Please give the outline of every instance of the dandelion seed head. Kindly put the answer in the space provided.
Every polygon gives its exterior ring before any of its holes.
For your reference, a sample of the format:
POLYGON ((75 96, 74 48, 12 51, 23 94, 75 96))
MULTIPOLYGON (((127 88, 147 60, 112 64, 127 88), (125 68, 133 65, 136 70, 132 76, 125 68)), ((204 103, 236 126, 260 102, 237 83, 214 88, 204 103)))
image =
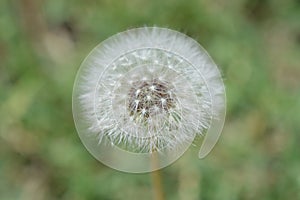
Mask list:
POLYGON ((111 167, 122 171, 133 172, 143 172, 152 171, 168 165, 180 157, 194 140, 197 135, 205 135, 205 137, 198 157, 204 157, 212 148, 217 140, 223 125, 225 114, 225 92, 222 80, 216 66, 201 46, 193 40, 182 34, 168 29, 156 28, 140 28, 124 32, 110 38, 95 48, 82 64, 74 85, 73 100, 73 112, 77 130, 82 141, 89 151, 100 161, 111 167), (161 161, 156 166, 151 165, 151 160, 154 155, 161 161))

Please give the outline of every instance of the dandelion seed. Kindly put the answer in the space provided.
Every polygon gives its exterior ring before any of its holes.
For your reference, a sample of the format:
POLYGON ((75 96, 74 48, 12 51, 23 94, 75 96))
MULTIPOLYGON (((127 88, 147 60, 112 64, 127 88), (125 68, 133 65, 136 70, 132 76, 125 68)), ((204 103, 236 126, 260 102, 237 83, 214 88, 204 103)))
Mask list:
POLYGON ((117 170, 136 173, 147 172, 162 168, 170 164, 180 157, 192 143, 197 135, 203 135, 204 139, 198 157, 203 158, 209 153, 217 141, 223 126, 225 115, 225 89, 218 69, 204 49, 194 40, 178 32, 162 28, 149 28, 145 27, 126 31, 111 37, 96 47, 88 56, 82 64, 75 81, 73 95, 73 114, 77 130, 83 143, 93 156, 105 164, 117 170), (150 162, 154 154, 159 162, 155 166, 150 162))

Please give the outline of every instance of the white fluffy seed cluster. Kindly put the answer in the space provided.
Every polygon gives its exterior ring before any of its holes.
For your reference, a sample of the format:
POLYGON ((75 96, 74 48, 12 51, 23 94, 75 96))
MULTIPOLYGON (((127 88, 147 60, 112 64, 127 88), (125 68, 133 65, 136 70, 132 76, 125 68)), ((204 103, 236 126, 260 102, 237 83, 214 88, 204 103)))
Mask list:
POLYGON ((99 143, 105 138, 109 140, 112 145, 129 152, 137 153, 170 152, 192 140, 198 134, 203 134, 210 126, 212 118, 217 118, 219 111, 223 109, 224 103, 222 96, 224 89, 217 68, 209 66, 214 65, 195 41, 177 32, 158 28, 144 28, 131 32, 125 32, 107 40, 93 51, 85 61, 85 67, 80 70, 79 87, 80 93, 79 97, 82 117, 87 125, 88 132, 92 135, 96 135, 99 143))

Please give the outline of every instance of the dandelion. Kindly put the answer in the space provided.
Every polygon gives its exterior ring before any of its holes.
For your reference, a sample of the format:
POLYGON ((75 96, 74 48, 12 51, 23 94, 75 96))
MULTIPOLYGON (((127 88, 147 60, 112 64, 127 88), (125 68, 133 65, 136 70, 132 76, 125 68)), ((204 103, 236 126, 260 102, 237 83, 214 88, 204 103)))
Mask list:
POLYGON ((206 52, 197 42, 183 34, 169 29, 155 27, 151 28, 146 27, 126 31, 111 37, 100 44, 89 54, 80 67, 74 86, 73 97, 73 114, 77 130, 83 143, 92 155, 100 161, 113 168, 122 171, 139 173, 152 171, 169 165, 181 156, 192 143, 197 135, 205 137, 199 153, 200 158, 206 157, 217 141, 224 123, 225 113, 225 89, 218 68, 206 52), (151 162, 155 154, 157 162, 154 166, 151 162))

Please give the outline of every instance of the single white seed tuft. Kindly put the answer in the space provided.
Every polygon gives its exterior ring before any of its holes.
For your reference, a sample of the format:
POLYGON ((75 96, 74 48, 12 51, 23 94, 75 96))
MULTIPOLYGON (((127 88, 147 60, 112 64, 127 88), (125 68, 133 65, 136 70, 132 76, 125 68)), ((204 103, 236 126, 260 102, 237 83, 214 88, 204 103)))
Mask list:
POLYGON ((153 84, 151 87, 150 85, 150 90, 153 91, 155 90, 155 86, 153 84))

